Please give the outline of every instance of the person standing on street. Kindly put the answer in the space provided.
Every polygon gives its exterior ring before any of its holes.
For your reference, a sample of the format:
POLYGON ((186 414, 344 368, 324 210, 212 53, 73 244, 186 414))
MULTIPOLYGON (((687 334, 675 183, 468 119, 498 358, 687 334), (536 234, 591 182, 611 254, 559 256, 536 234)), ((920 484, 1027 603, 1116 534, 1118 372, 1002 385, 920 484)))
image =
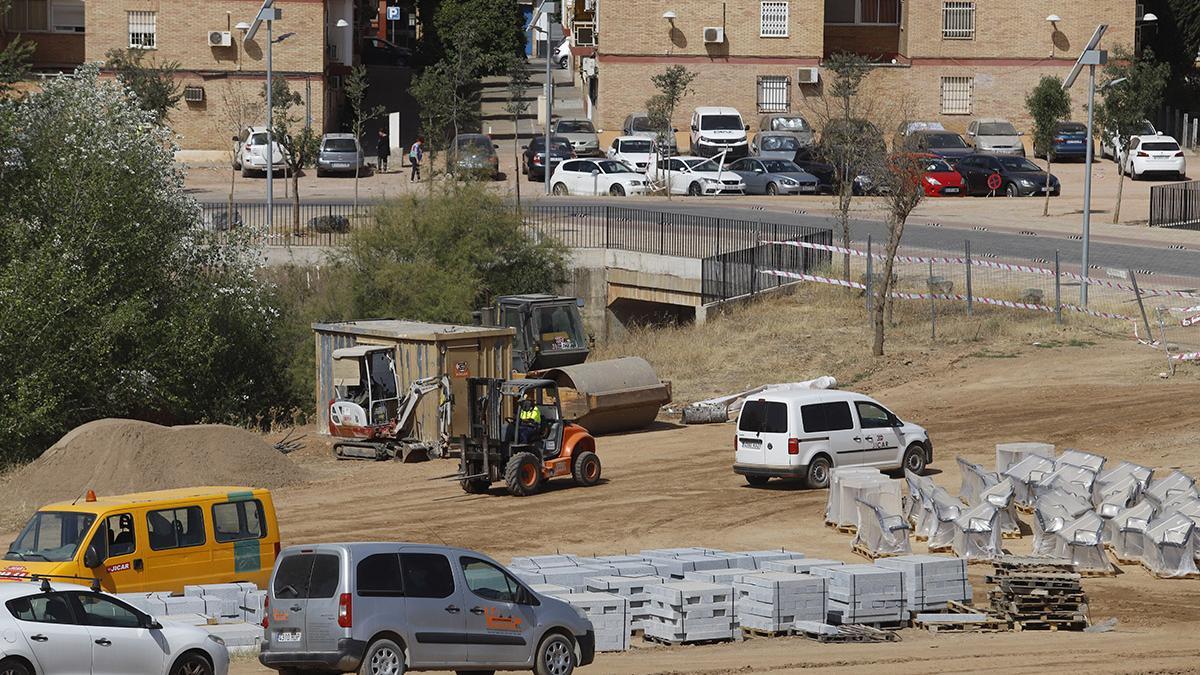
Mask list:
POLYGON ((390 153, 390 144, 388 134, 386 128, 381 128, 378 133, 377 144, 377 153, 379 169, 381 173, 387 173, 388 167, 388 161, 390 153))
POLYGON ((412 167, 410 178, 410 182, 418 181, 421 179, 420 172, 420 165, 423 155, 423 138, 418 136, 412 145, 409 151, 409 160, 412 167))

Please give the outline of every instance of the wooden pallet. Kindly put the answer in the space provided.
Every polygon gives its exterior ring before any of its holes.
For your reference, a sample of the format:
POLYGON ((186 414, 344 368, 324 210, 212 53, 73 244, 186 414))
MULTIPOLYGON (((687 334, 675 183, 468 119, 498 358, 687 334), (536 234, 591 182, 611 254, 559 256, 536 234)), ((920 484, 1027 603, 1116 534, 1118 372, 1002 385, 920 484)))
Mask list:
POLYGON ((930 553, 937 553, 948 552, 952 551, 952 546, 948 545, 944 546, 935 546, 931 545, 927 547, 930 553))
POLYGON ((1110 577, 1123 573, 1118 566, 1110 563, 1106 570, 1077 570, 1076 573, 1083 577, 1089 578, 1110 577))
POLYGON ((838 627, 837 634, 814 633, 799 629, 794 630, 792 634, 823 643, 853 643, 876 642, 893 642, 901 640, 900 636, 891 630, 881 630, 869 626, 857 624, 845 624, 838 627))
POLYGON ((927 629, 931 634, 944 633, 982 633, 1007 632, 1011 629, 1008 622, 997 619, 990 619, 983 621, 961 622, 942 622, 930 623, 914 622, 913 627, 927 629))
POLYGON ((1035 506, 1028 506, 1021 504, 1016 504, 1015 506, 1018 511, 1024 514, 1031 515, 1035 513, 1035 506))
POLYGON ((1010 532, 1002 532, 1002 539, 1011 540, 1021 539, 1023 536, 1019 531, 1015 532, 1008 531, 1010 532))
POLYGON ((911 553, 899 553, 873 552, 866 548, 860 544, 852 544, 851 548, 852 552, 865 558, 872 561, 882 558, 894 557, 902 555, 908 555, 911 553))
POLYGON ((929 538, 928 536, 919 534, 913 534, 912 536, 914 541, 921 542, 927 542, 929 538))
POLYGON ((774 638, 792 635, 793 631, 789 629, 784 629, 777 631, 772 631, 743 626, 741 629, 743 636, 747 638, 774 638))
POLYGON ((1023 620, 1010 622, 1014 631, 1046 630, 1047 631, 1083 631, 1088 625, 1087 621, 1039 621, 1033 620, 1027 621, 1023 620))
POLYGON ((650 642, 668 646, 691 645, 699 645, 722 644, 734 641, 734 637, 699 640, 683 640, 677 641, 649 635, 643 635, 643 641, 650 642))
POLYGON ((1143 564, 1142 567, 1153 576, 1158 579, 1170 580, 1179 579, 1200 579, 1200 573, 1188 573, 1190 574, 1176 576, 1164 575, 1152 571, 1143 564))

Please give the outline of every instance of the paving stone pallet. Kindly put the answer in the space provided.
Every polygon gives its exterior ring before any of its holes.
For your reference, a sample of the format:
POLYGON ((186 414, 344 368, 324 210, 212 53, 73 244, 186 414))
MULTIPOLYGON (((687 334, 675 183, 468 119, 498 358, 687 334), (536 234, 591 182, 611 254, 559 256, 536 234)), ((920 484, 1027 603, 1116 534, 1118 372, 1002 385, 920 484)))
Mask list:
POLYGON ((832 625, 818 622, 806 621, 799 621, 794 627, 793 634, 824 643, 879 642, 895 642, 901 640, 900 636, 891 630, 885 630, 862 624, 854 624, 832 625))

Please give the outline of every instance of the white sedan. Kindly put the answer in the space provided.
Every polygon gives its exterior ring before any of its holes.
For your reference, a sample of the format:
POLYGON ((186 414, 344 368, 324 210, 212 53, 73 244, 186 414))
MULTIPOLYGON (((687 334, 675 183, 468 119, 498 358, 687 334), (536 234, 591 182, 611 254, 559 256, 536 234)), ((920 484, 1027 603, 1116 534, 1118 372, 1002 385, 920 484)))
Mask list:
POLYGON ((1131 138, 1126 160, 1122 168, 1126 174, 1137 180, 1148 174, 1170 174, 1181 181, 1186 175, 1186 162, 1183 150, 1175 139, 1169 136, 1155 135, 1135 136, 1131 138))
POLYGON ((640 172, 645 172, 652 163, 657 160, 657 152, 654 141, 650 138, 627 136, 621 136, 613 140, 606 154, 607 158, 625 163, 640 172))
POLYGON ((630 167, 619 161, 604 159, 577 159, 560 163, 554 171, 551 178, 552 192, 556 195, 601 195, 606 194, 614 196, 639 195, 645 194, 647 182, 645 175, 636 172, 630 167))
POLYGON ((669 184, 671 194, 685 194, 695 196, 725 194, 729 193, 744 194, 746 186, 742 177, 735 172, 724 168, 716 159, 691 156, 681 156, 659 160, 650 173, 651 179, 657 184, 669 184))
POLYGON ((228 675, 229 654, 222 640, 195 626, 159 622, 116 597, 75 585, 13 581, 0 584, 0 602, 5 607, 0 613, 0 674, 17 675, 228 675))

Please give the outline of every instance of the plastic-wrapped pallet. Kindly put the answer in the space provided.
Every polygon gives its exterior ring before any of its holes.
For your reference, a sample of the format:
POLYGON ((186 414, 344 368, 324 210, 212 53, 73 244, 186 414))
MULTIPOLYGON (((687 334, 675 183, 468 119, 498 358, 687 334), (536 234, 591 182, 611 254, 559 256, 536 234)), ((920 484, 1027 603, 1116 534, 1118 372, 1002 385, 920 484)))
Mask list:
POLYGON ((882 555, 906 554, 911 552, 909 537, 910 526, 905 515, 898 513, 887 513, 879 506, 860 499, 855 502, 859 511, 857 528, 852 543, 852 548, 871 557, 882 555))
POLYGON ((701 582, 685 581, 673 581, 646 588, 650 598, 649 615, 643 625, 646 636, 670 643, 675 643, 733 639, 739 629, 734 610, 732 587, 701 582))
POLYGON ((740 555, 746 556, 754 560, 755 565, 755 569, 767 569, 766 564, 775 561, 785 561, 802 559, 806 556, 802 553, 784 550, 765 551, 748 551, 736 552, 740 555))
POLYGON ((1198 539, 1196 523, 1190 518, 1180 513, 1173 513, 1151 522, 1145 533, 1142 562, 1146 569, 1156 576, 1161 578, 1198 577, 1200 573, 1196 566, 1195 557, 1197 553, 1198 539))
POLYGON ((933 482, 931 478, 915 474, 905 468, 904 475, 908 490, 908 496, 905 505, 905 516, 914 527, 918 522, 923 509, 923 505, 927 498, 925 495, 930 494, 933 488, 933 482))
POLYGON ((981 501, 985 501, 996 507, 1000 513, 999 524, 1002 534, 1009 534, 1019 537, 1021 532, 1016 510, 1015 495, 1015 489, 1011 478, 1006 477, 1002 480, 997 481, 995 474, 988 474, 987 480, 991 483, 980 494, 981 501))
POLYGON ((836 566, 843 565, 844 562, 835 560, 825 559, 795 559, 791 560, 768 561, 764 566, 764 571, 774 571, 801 574, 811 573, 812 569, 818 567, 836 566))
POLYGON ((1039 455, 1030 454, 1005 470, 999 475, 1012 479, 1015 493, 1015 500, 1017 504, 1027 507, 1031 507, 1036 499, 1035 486, 1046 475, 1054 471, 1055 465, 1053 460, 1039 455))
POLYGON ((1033 555, 1058 555, 1058 541, 1054 535, 1068 523, 1091 510, 1091 502, 1070 494, 1062 493, 1049 493, 1039 497, 1036 502, 1034 516, 1032 520, 1033 538, 1033 555))
POLYGON ((617 595, 606 593, 585 592, 561 596, 561 599, 583 611, 592 624, 596 639, 596 650, 602 652, 627 651, 632 630, 628 599, 617 595))
POLYGON ((1084 572, 1110 572, 1112 568, 1103 541, 1104 520, 1091 510, 1068 522, 1054 534, 1057 540, 1057 555, 1072 561, 1077 571, 1084 572))
POLYGON ((944 488, 936 487, 926 507, 931 512, 924 520, 924 529, 922 533, 927 538, 929 551, 940 551, 949 550, 953 544, 954 535, 956 530, 955 523, 964 510, 961 501, 951 495, 944 488))
POLYGON ((1143 551, 1144 535, 1155 514, 1155 507, 1145 500, 1121 511, 1107 522, 1104 533, 1105 540, 1110 546, 1114 555, 1119 562, 1134 563, 1140 561, 1143 551))
POLYGON ((1193 497, 1200 496, 1197 490, 1194 479, 1180 471, 1176 470, 1162 478, 1152 480, 1145 492, 1145 499, 1149 501, 1158 509, 1181 495, 1193 497))
POLYGON ((601 576, 587 579, 587 591, 615 594, 627 599, 631 621, 631 629, 636 630, 644 630, 644 624, 648 616, 649 598, 648 587, 666 583, 665 579, 655 576, 601 576))
POLYGON ((964 558, 934 555, 917 554, 879 559, 875 562, 878 566, 901 571, 904 576, 905 610, 910 613, 946 609, 950 601, 970 604, 973 598, 973 592, 967 576, 967 562, 964 558))
POLYGON ((811 574, 824 577, 828 580, 827 591, 827 622, 835 624, 862 623, 870 624, 900 622, 904 617, 903 572, 875 565, 844 565, 812 568, 811 574))
POLYGON ((864 477, 877 480, 887 480, 886 476, 876 469, 865 467, 841 467, 829 469, 829 490, 825 514, 827 524, 846 525, 853 525, 856 514, 852 495, 846 502, 846 493, 843 489, 843 482, 852 477, 864 477))
POLYGON ((864 474, 854 474, 840 478, 837 491, 832 491, 829 503, 827 507, 834 519, 836 525, 843 528, 856 527, 858 518, 857 499, 880 506, 889 513, 901 513, 903 509, 902 502, 902 481, 889 479, 876 471, 876 475, 864 474), (834 494, 838 495, 835 500, 834 494))
POLYGON ((996 472, 1002 475, 1010 468, 1029 456, 1037 456, 1051 459, 1055 458, 1055 448, 1053 444, 1034 442, 1016 442, 1012 443, 996 443, 996 472))
POLYGON ((1097 514, 1102 518, 1111 519, 1117 515, 1123 510, 1139 502, 1143 488, 1134 475, 1125 475, 1103 484, 1097 482, 1094 499, 1097 514))
POLYGON ((981 493, 990 484, 987 479, 989 472, 981 465, 973 463, 958 455, 956 459, 960 474, 960 487, 958 496, 960 500, 968 505, 973 506, 979 503, 981 493))
POLYGON ((1138 496, 1149 487, 1155 469, 1127 461, 1121 461, 1118 465, 1100 474, 1097 480, 1097 487, 1104 488, 1119 482, 1127 478, 1132 478, 1138 486, 1138 496))
POLYGON ((1068 449, 1056 458, 1056 465, 1061 466, 1065 465, 1078 467, 1086 469, 1093 474, 1100 474, 1106 462, 1106 458, 1095 454, 1072 449, 1068 449))
POLYGON ((989 502, 983 502, 961 513, 954 523, 955 527, 952 549, 955 555, 971 560, 992 560, 1003 554, 1002 545, 1002 536, 1000 528, 1000 511, 989 502))
POLYGON ((735 605, 738 621, 742 627, 773 633, 790 630, 796 621, 824 621, 827 613, 826 584, 828 580, 820 576, 763 571, 743 575, 735 581, 735 605))
POLYGON ((1042 477, 1033 487, 1035 497, 1039 498, 1048 494, 1067 494, 1089 503, 1092 502, 1095 489, 1097 474, 1088 468, 1059 462, 1054 471, 1042 477))

